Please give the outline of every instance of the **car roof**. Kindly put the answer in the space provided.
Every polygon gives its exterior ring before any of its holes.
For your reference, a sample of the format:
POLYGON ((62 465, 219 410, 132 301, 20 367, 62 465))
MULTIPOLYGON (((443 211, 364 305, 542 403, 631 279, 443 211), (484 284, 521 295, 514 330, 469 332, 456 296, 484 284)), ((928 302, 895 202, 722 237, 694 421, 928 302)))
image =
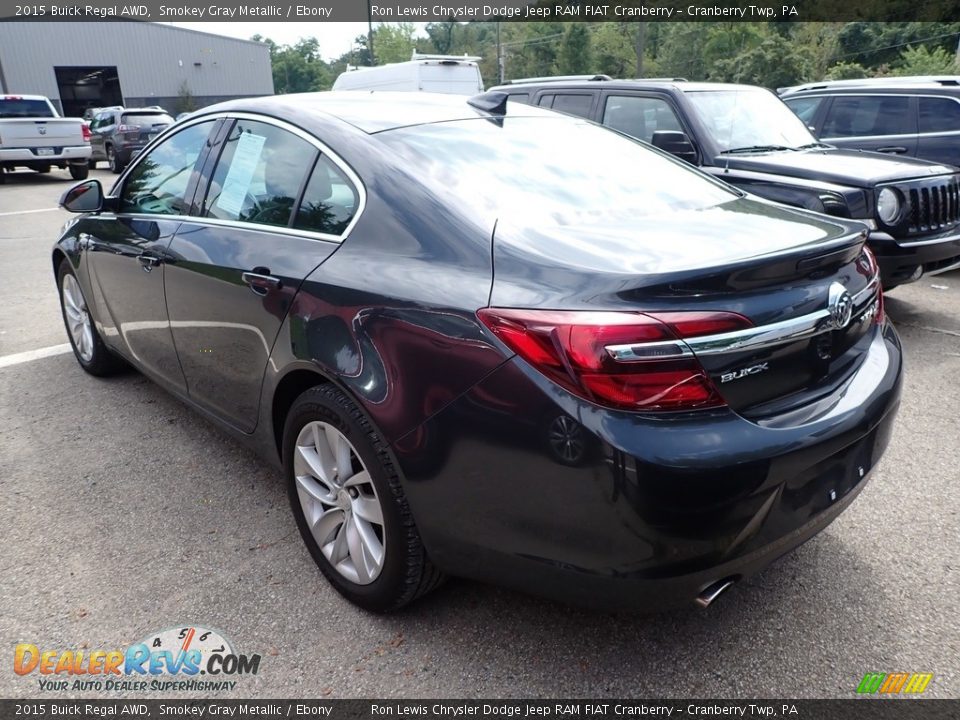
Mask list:
POLYGON ((806 86, 802 88, 784 91, 783 97, 795 97, 826 94, 859 93, 903 93, 908 94, 921 92, 938 94, 953 95, 960 93, 960 86, 931 82, 915 82, 911 83, 893 83, 889 84, 871 83, 828 86, 806 86))
POLYGON ((956 91, 960 86, 960 75, 918 75, 910 77, 858 78, 851 80, 824 80, 777 89, 781 95, 791 95, 795 93, 831 92, 835 91, 850 90, 896 91, 905 92, 920 90, 933 90, 956 91))
POLYGON ((533 89, 609 89, 613 88, 630 89, 649 89, 672 90, 683 92, 694 92, 732 90, 744 90, 767 91, 759 86, 740 84, 705 82, 695 82, 676 80, 655 80, 633 79, 607 80, 579 80, 571 81, 546 79, 542 81, 526 81, 513 84, 505 84, 490 89, 490 91, 498 91, 510 93, 520 93, 533 89))
MULTIPOLYGON (((304 93, 261 97, 226 102, 205 108, 198 115, 210 112, 257 112, 282 118, 287 114, 311 115, 318 119, 331 117, 349 124, 367 133, 374 133, 402 127, 467 119, 489 118, 495 115, 468 104, 469 96, 416 92, 358 91, 304 93)), ((564 117, 550 111, 534 107, 510 105, 507 117, 527 116, 550 117, 564 117)))

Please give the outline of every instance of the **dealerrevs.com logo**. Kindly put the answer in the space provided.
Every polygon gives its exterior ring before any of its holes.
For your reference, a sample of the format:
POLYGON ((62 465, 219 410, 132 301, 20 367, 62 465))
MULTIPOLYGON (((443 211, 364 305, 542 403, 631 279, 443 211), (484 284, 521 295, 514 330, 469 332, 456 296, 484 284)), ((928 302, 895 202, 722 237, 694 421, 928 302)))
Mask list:
POLYGON ((903 672, 893 673, 867 672, 855 691, 860 694, 919 694, 924 692, 933 678, 933 673, 907 673, 903 672))
POLYGON ((235 652, 231 643, 219 632, 199 626, 183 625, 150 634, 140 642, 123 649, 89 651, 81 649, 43 649, 32 643, 19 643, 14 650, 14 672, 21 676, 37 676, 40 691, 96 691, 100 692, 199 691, 204 692, 233 690, 238 682, 237 677, 258 674, 261 658, 259 654, 246 655, 235 652))

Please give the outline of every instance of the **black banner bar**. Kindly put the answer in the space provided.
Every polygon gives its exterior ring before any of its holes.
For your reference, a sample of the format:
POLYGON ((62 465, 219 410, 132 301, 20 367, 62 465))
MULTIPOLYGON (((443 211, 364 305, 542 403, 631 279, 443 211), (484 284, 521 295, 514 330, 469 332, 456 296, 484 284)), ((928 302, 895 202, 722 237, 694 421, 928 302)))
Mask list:
POLYGON ((133 0, 127 3, 110 0, 41 0, 24 2, 4 2, 0 12, 0 20, 43 21, 107 21, 114 20, 215 22, 234 21, 258 22, 339 21, 405 22, 426 21, 615 21, 630 22, 697 21, 914 21, 945 22, 960 19, 960 0, 934 0, 918 3, 913 0, 862 0, 858 2, 842 2, 838 0, 755 0, 751 1, 710 0, 628 0, 624 2, 589 2, 585 0, 374 0, 255 0, 248 2, 197 0, 133 0))
POLYGON ((960 718, 960 700, 928 700, 917 698, 862 697, 848 700, 629 700, 303 700, 126 699, 106 700, 0 700, 0 717, 4 720, 63 718, 98 720, 102 718, 278 718, 337 720, 416 720, 536 720, 640 720, 645 718, 695 720, 710 720, 717 718, 820 720, 943 720, 960 718))

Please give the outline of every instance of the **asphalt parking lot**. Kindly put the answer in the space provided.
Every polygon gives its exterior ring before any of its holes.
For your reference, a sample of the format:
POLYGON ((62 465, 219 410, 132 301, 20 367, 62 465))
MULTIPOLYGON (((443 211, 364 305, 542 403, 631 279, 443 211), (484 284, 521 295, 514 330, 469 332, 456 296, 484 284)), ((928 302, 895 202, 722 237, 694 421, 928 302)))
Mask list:
MULTIPOLYGON (((85 375, 68 352, 49 260, 50 247, 67 215, 54 207, 69 175, 56 170, 50 174, 15 173, 0 188, 0 521, 5 541, 0 559, 0 649, 0 697, 42 696, 35 676, 14 675, 9 657, 17 643, 28 642, 50 649, 124 647, 159 629, 195 623, 221 630, 242 652, 263 654, 259 675, 240 680, 234 697, 851 697, 865 672, 932 672, 927 696, 960 698, 960 272, 926 278, 889 294, 886 308, 902 335, 907 361, 904 398, 892 445, 861 496, 830 528, 759 576, 735 588, 708 610, 645 616, 589 612, 474 583, 453 581, 400 615, 372 617, 343 601, 322 578, 297 534, 280 475, 136 372, 104 381, 85 375)), ((94 171, 110 187, 111 173, 94 171)))

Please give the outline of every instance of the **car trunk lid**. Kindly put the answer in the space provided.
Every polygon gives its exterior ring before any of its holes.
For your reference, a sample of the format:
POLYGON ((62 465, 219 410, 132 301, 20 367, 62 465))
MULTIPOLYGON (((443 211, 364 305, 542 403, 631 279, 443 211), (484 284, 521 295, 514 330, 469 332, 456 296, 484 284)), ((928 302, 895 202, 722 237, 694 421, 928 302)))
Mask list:
MULTIPOLYGON (((792 412, 828 391, 850 374, 862 356, 861 345, 870 343, 870 329, 880 309, 876 267, 864 246, 866 234, 862 225, 745 198, 716 207, 651 216, 615 226, 534 228, 506 219, 498 222, 494 244, 494 281, 491 296, 492 307, 614 311, 669 318, 691 313, 735 313, 748 319, 748 326, 724 333, 679 337, 702 366, 723 399, 733 409, 755 417, 792 412)), ((635 355, 626 350, 621 360, 642 362, 645 352, 640 342, 635 355)))

